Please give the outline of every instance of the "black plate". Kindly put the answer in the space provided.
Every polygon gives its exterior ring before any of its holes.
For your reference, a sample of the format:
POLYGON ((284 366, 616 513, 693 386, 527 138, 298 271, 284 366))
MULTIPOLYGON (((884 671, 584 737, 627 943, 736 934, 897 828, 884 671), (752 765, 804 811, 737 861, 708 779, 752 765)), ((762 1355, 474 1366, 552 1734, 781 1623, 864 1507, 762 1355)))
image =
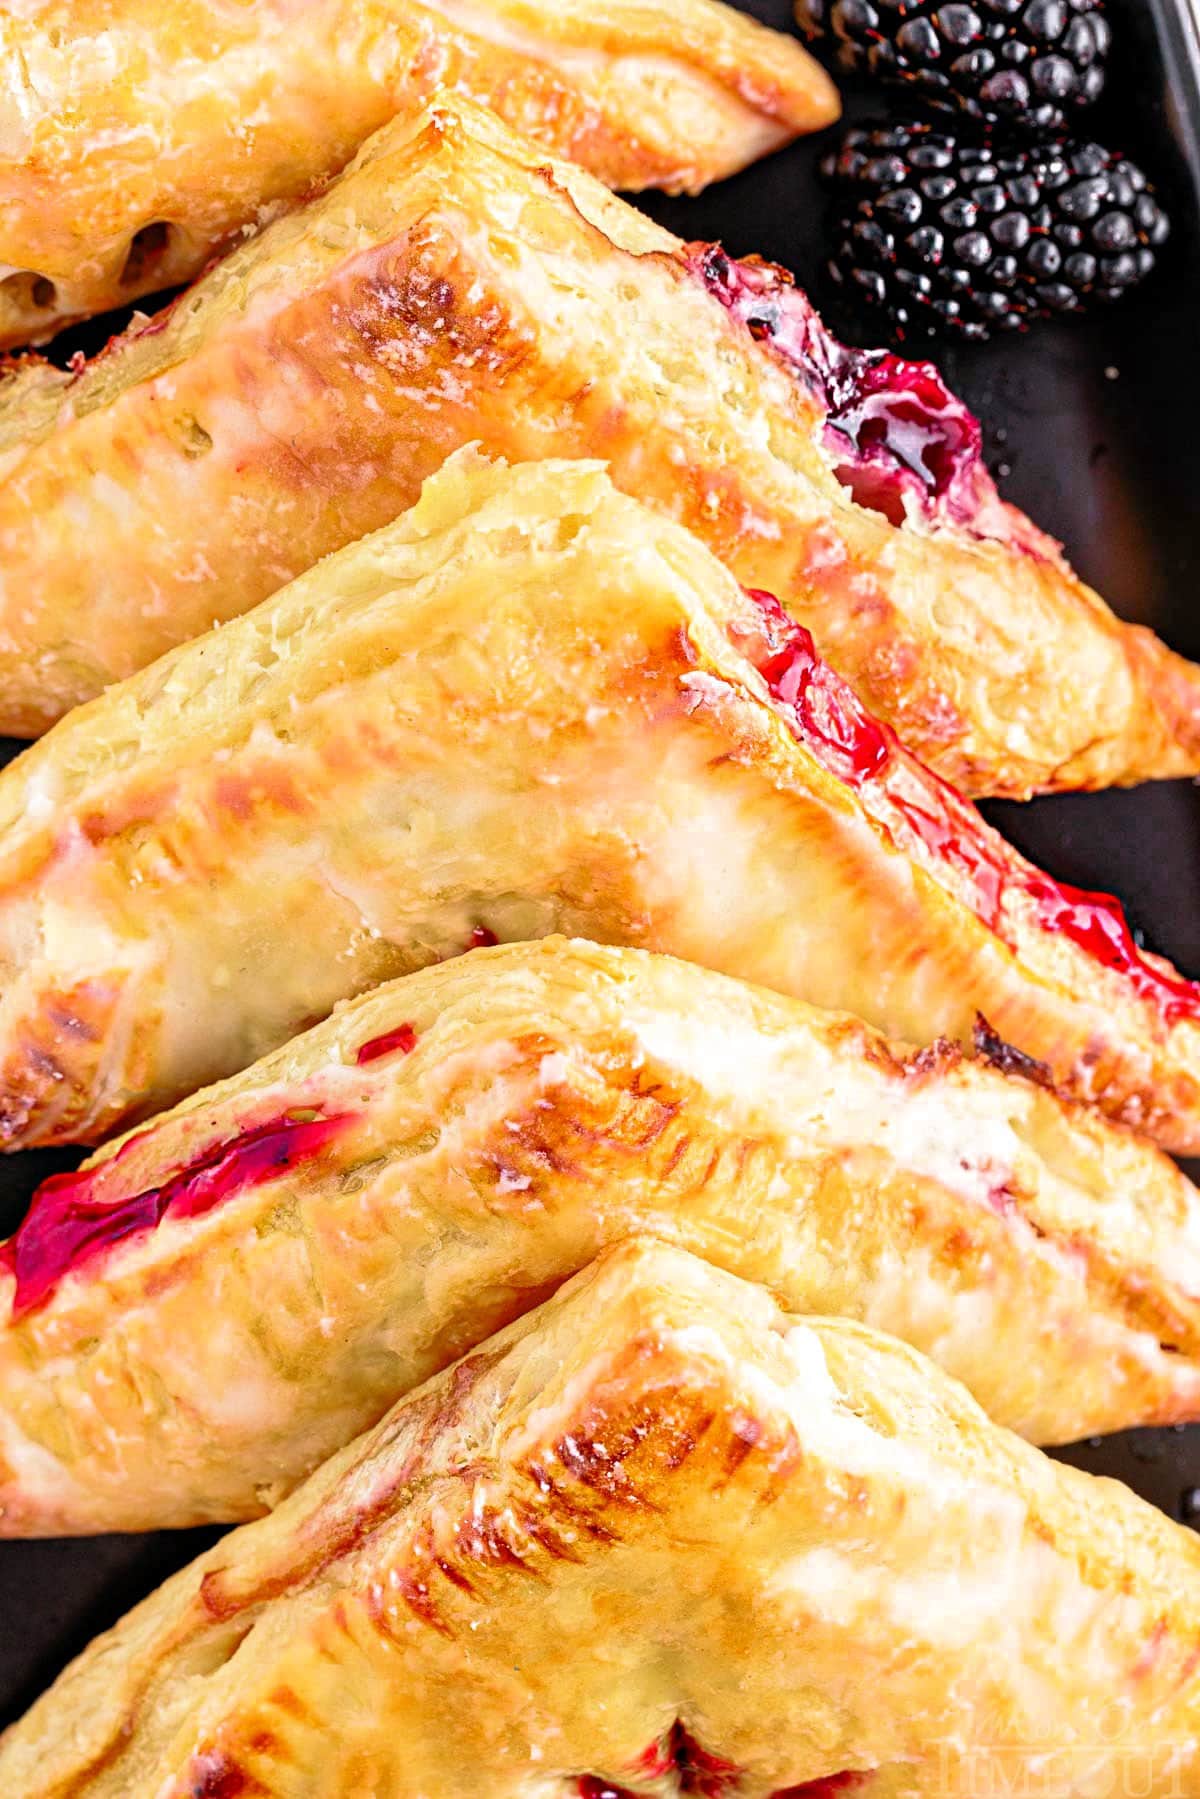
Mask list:
MULTIPOLYGON (((1109 0, 1118 43, 1109 95, 1089 121, 1095 136, 1138 157, 1169 198, 1176 230, 1161 270, 1143 293, 1112 313, 984 347, 934 349, 945 374, 986 422, 989 458, 1007 494, 1064 542, 1076 566, 1124 616, 1149 624, 1179 650, 1200 659, 1200 540, 1196 520, 1200 475, 1200 47, 1184 0, 1109 0)), ((1200 976, 1200 794, 1187 784, 1166 784, 1130 792, 988 807, 989 815, 1021 848, 1062 879, 1119 893, 1149 945, 1200 976)), ((0 1721, 18 1713, 84 1643, 217 1533, 189 1533, 0 1547, 0 1721)), ((822 200, 814 171, 825 139, 811 140, 693 201, 647 200, 647 209, 684 236, 722 238, 734 253, 758 251, 792 268, 842 335, 866 343, 862 320, 847 314, 822 272, 822 200)), ((1200 1430, 1134 1432, 1067 1452, 1078 1465, 1117 1476, 1175 1516, 1187 1516, 1186 1494, 1200 1485, 1200 1430)), ((26 1155, 0 1162, 0 1228, 13 1227, 36 1177, 71 1158, 26 1155)), ((789 28, 789 0, 741 0, 742 8, 783 29, 789 28)), ((897 101, 847 89, 850 116, 881 116, 897 101)), ((99 347, 113 325, 71 332, 54 353, 99 347)))

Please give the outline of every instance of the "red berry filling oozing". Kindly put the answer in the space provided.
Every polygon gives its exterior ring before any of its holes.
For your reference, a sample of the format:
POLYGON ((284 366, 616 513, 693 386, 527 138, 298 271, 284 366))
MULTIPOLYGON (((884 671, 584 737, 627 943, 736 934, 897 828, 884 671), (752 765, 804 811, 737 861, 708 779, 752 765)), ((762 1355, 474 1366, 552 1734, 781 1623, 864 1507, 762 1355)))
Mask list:
POLYGON ((982 459, 982 436, 978 421, 948 389, 933 364, 906 361, 885 350, 865 351, 845 347, 830 335, 811 304, 786 271, 768 263, 735 261, 711 244, 690 251, 689 265, 715 297, 799 376, 825 410, 824 438, 838 460, 835 473, 857 502, 902 525, 911 505, 928 515, 971 528, 984 501, 996 498, 982 459))
POLYGON ((817 654, 810 632, 793 621, 773 595, 748 589, 762 625, 752 636, 740 635, 737 643, 759 670, 797 738, 833 776, 858 790, 870 784, 932 855, 970 879, 977 916, 1004 938, 1003 900, 1007 891, 1019 892, 1033 903, 1038 924, 1071 940, 1098 963, 1128 980, 1138 997, 1154 1005, 1165 1024, 1200 1015, 1200 986, 1142 956, 1118 902, 1108 895, 1086 892, 1057 882, 1023 862, 955 790, 909 756, 890 727, 872 717, 849 687, 817 654))
MULTIPOLYGON (((652 1780, 676 1773, 679 1793, 701 1799, 733 1799, 743 1773, 733 1762, 705 1750, 677 1720, 664 1742, 652 1743, 639 1760, 639 1774, 652 1780)), ((835 1799, 836 1795, 851 1791, 871 1778, 870 1773, 846 1770, 806 1783, 777 1790, 770 1799, 835 1799)), ((578 1799, 638 1799, 633 1790, 594 1775, 584 1775, 577 1782, 578 1799)))
MULTIPOLYGON (((277 1118, 213 1146, 155 1187, 122 1198, 97 1197, 111 1176, 114 1158, 89 1171, 49 1177, 35 1191, 27 1217, 12 1238, 0 1246, 0 1264, 13 1272, 16 1282, 11 1315, 16 1321, 47 1301, 68 1272, 89 1262, 130 1237, 152 1231, 168 1216, 182 1219, 205 1215, 233 1194, 251 1188, 315 1157, 355 1118, 350 1114, 311 1118, 277 1118)), ((138 1137, 125 1146, 125 1152, 143 1139, 138 1137)))
MULTIPOLYGON (((735 1764, 702 1748, 680 1721, 676 1719, 665 1739, 651 1744, 639 1759, 638 1774, 653 1780, 669 1774, 678 1775, 678 1792, 701 1799, 731 1799, 741 1773, 735 1764)), ((631 1790, 594 1775, 584 1775, 578 1781, 579 1799, 638 1799, 631 1790)))
POLYGON ((361 1045, 356 1055, 356 1065, 362 1066, 395 1053, 412 1054, 418 1039, 418 1034, 411 1023, 404 1023, 392 1031, 381 1035, 361 1045))

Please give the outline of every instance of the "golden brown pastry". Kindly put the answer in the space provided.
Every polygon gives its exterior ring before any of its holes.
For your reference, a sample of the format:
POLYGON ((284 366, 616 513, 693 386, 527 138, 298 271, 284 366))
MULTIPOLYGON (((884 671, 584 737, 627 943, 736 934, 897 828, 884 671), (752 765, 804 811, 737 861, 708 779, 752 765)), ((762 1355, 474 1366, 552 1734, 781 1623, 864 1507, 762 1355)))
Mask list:
POLYGON ((397 114, 412 116, 443 83, 461 87, 556 152, 585 165, 614 187, 696 189, 838 115, 837 91, 797 41, 709 0, 409 0, 93 0, 21 0, 0 10, 0 346, 43 340, 68 320, 103 310, 197 275, 216 248, 345 165, 366 137, 397 114))
POLYGON ((1170 1160, 1090 1111, 950 1047, 909 1053, 848 1020, 666 958, 563 940, 482 950, 374 991, 245 1074, 203 1094, 39 1192, 18 1234, 0 1249, 0 1535, 139 1530, 255 1516, 411 1388, 535 1303, 609 1244, 645 1231, 767 1286, 790 1309, 852 1316, 913 1342, 965 1381, 994 1418, 1038 1440, 1063 1442, 1127 1425, 1200 1419, 1200 1201, 1170 1160))
POLYGON ((468 451, 430 482, 418 507, 381 533, 329 559, 251 614, 177 651, 71 716, 0 775, 0 1140, 8 1146, 93 1139, 257 1058, 355 992, 468 947, 481 931, 509 941, 563 932, 662 950, 861 1017, 903 1041, 972 1040, 977 1014, 1072 1093, 1181 1150, 1200 1150, 1200 989, 1136 948, 1116 903, 1060 887, 1029 866, 859 704, 774 601, 744 592, 695 537, 618 493, 597 464, 488 465, 468 451))
POLYGON ((607 1255, 549 1302, 403 1402, 267 1518, 225 1538, 93 1644, 0 1745, 0 1790, 22 1799, 628 1799, 688 1794, 730 1799, 823 1799, 853 1791, 889 1799, 965 1799, 1014 1790, 1038 1799, 1127 1792, 1162 1799, 1200 1792, 1200 1681, 1196 1643, 1200 1550, 1195 1538, 1119 1486, 1057 1465, 988 1421, 961 1388, 908 1348, 855 1324, 789 1317, 762 1291, 668 1246, 642 1241, 607 1255))
POLYGON ((26 735, 174 643, 249 607, 327 552, 394 517, 451 450, 472 439, 512 458, 584 454, 607 458, 619 486, 687 523, 746 584, 776 592, 864 699, 941 773, 977 792, 1014 794, 1200 771, 1200 678, 1144 631, 1120 624, 1069 571, 1055 546, 998 497, 978 453, 978 427, 929 367, 840 348, 780 274, 680 243, 568 165, 558 165, 467 102, 442 102, 419 124, 388 127, 324 196, 234 253, 168 315, 136 329, 74 378, 31 365, 0 402, 0 728, 26 735))

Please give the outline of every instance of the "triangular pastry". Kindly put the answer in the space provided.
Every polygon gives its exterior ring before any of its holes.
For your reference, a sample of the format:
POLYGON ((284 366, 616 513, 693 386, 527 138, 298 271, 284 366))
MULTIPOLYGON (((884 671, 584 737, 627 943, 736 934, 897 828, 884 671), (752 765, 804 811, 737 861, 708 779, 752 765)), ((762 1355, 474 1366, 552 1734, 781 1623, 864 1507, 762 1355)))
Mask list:
POLYGON ((0 775, 0 1139, 9 1147, 98 1137, 250 1062, 361 989, 469 947, 480 931, 510 941, 564 932, 657 949, 862 1017, 899 1039, 926 1046, 943 1035, 970 1044, 980 1013, 999 1037, 1042 1064, 1058 1086, 1183 1151, 1200 1149, 1200 989, 1137 948, 1115 903, 1061 887, 1031 867, 867 713, 770 597, 745 593, 695 537, 616 491, 600 466, 536 462, 512 471, 465 452, 428 484, 421 504, 391 527, 329 559, 254 612, 175 652, 77 712, 0 775))
POLYGON ((1071 572, 1054 544, 999 498, 980 457, 978 426, 929 366, 841 348, 778 272, 688 245, 467 102, 445 98, 415 126, 400 122, 380 132, 326 194, 233 253, 170 312, 134 329, 77 375, 28 366, 0 398, 0 729, 28 735, 173 644, 249 607, 331 550, 395 517, 449 452, 471 439, 511 458, 583 455, 607 459, 617 485, 688 524, 746 585, 775 593, 864 700, 940 773, 974 792, 1011 795, 1200 772, 1200 676, 1144 630, 1120 623, 1071 572))
POLYGON ((854 1791, 878 1799, 967 1799, 1012 1790, 1041 1799, 1120 1793, 1163 1799, 1200 1792, 1200 1543, 1121 1487, 1057 1465, 988 1421, 962 1389, 909 1349, 856 1324, 789 1317, 761 1291, 669 1247, 642 1242, 608 1255, 548 1303, 397 1406, 378 1428, 336 1457, 270 1517, 227 1536, 94 1643, 0 1744, 0 1790, 16 1799, 562 1799, 828 1799, 854 1791))
POLYGON ((455 85, 615 187, 697 189, 837 116, 837 94, 827 75, 793 37, 772 31, 712 0, 437 0, 254 0, 38 0, 0 11, 0 346, 43 340, 72 318, 102 311, 197 275, 216 250, 344 165, 367 136, 396 115, 412 115, 443 85, 455 85))
POLYGON ((948 1048, 908 1054, 853 1021, 645 952, 552 940, 465 955, 367 995, 250 1071, 205 1093, 38 1193, 18 1234, 0 1249, 0 1535, 39 1535, 155 1528, 254 1516, 408 1390, 522 1312, 609 1245, 636 1231, 671 1240, 744 1277, 763 1280, 789 1309, 850 1315, 913 1342, 967 1382, 992 1416, 1040 1441, 1065 1441, 1123 1426, 1200 1418, 1200 1202, 1166 1156, 1039 1085, 948 1048))

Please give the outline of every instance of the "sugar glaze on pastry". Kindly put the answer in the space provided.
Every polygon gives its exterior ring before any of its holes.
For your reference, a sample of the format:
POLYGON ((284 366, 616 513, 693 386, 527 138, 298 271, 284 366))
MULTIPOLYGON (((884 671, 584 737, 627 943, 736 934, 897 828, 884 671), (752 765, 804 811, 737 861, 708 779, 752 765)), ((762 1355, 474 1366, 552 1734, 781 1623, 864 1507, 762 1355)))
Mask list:
POLYGON ((329 551, 394 518, 451 451, 474 439, 505 457, 601 456, 619 486, 686 524, 748 585, 776 593, 861 696, 937 771, 974 792, 1010 795, 1200 772, 1200 676, 1143 630, 1120 623, 1071 572, 1055 545, 998 497, 979 455, 978 427, 929 367, 840 348, 781 274, 681 243, 576 169, 559 163, 465 100, 442 99, 419 123, 387 126, 323 195, 234 252, 168 313, 132 331, 74 376, 27 363, 0 396, 0 729, 28 735, 173 644, 250 607, 329 551))
POLYGON ((227 1536, 94 1643, 0 1743, 0 1789, 21 1799, 312 1799, 674 1799, 808 1799, 855 1790, 882 1799, 968 1799, 1012 1788, 1041 1799, 1129 1790, 1156 1799, 1197 1791, 1200 1702, 1195 1643, 1200 1553, 1195 1537, 1119 1486, 1058 1465, 989 1422, 961 1387, 905 1346, 855 1324, 788 1315, 762 1291, 666 1245, 640 1241, 608 1254, 548 1302, 407 1399, 265 1519, 227 1536))
POLYGON ((511 471, 464 452, 427 486, 420 506, 381 533, 332 557, 254 612, 180 649, 72 715, 0 775, 0 1139, 10 1147, 93 1139, 252 1061, 356 991, 469 947, 479 929, 510 941, 559 932, 656 949, 860 1016, 904 1042, 972 1041, 978 1015, 1070 1092, 1182 1150, 1200 1148, 1200 989, 1136 947, 1116 903, 1060 887, 1032 868, 864 709, 772 599, 744 592, 696 538, 618 492, 596 464, 531 463, 511 471))
POLYGON ((66 321, 116 306, 198 275, 216 249, 346 164, 366 137, 396 115, 412 115, 443 85, 455 85, 615 187, 697 189, 838 116, 834 85, 798 42, 712 0, 466 0, 254 0, 20 0, 0 11, 0 347, 44 339, 66 321))
POLYGON ((965 1381, 994 1418, 1040 1441, 1072 1441, 1099 1431, 1200 1417, 1200 1202, 1170 1160, 1087 1109, 950 1047, 907 1053, 854 1021, 646 952, 554 940, 481 950, 375 990, 246 1073, 207 1091, 39 1192, 16 1237, 0 1247, 0 1535, 38 1535, 157 1528, 254 1516, 409 1389, 523 1311, 608 1245, 641 1230, 675 1242, 744 1277, 763 1280, 789 1308, 853 1316, 912 1341, 965 1381))

